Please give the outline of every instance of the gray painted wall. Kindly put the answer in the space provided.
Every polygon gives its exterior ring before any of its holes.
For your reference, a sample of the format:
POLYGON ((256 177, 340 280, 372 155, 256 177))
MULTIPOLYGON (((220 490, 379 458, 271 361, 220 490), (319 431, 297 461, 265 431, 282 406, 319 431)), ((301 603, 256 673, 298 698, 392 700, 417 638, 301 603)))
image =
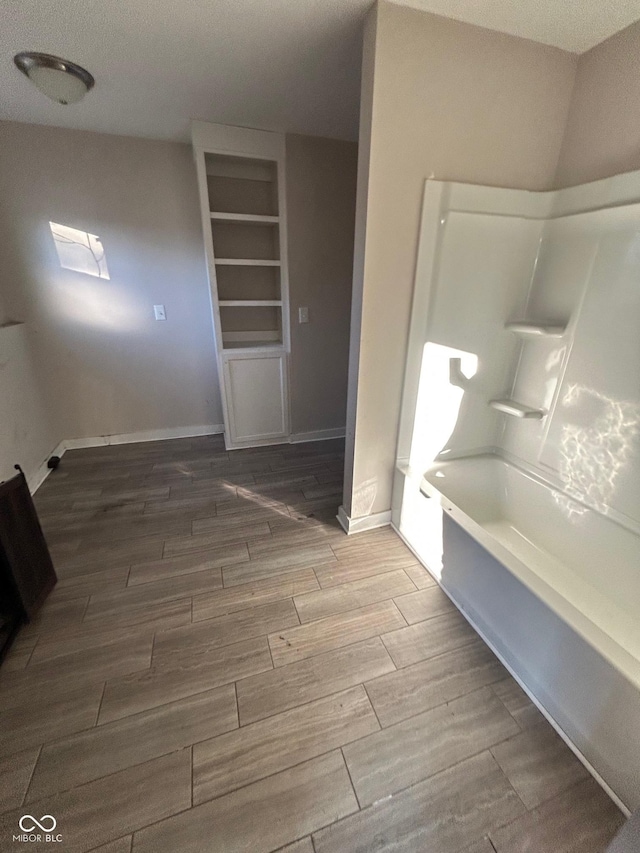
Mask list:
MULTIPOLYGON (((7 122, 0 125, 0 323, 8 317, 25 321, 23 349, 12 344, 11 368, 0 381, 2 398, 23 400, 0 424, 0 478, 7 476, 6 463, 20 460, 31 473, 46 459, 59 440, 190 427, 214 428, 223 422, 194 164, 189 145, 7 122), (52 221, 100 236, 105 251, 110 280, 61 268, 48 222, 52 221), (167 321, 154 321, 154 304, 165 305, 167 321)), ((344 426, 355 191, 356 145, 295 135, 288 139, 291 278, 291 304, 310 306, 311 324, 295 328, 291 401, 295 431, 311 431, 344 426)), ((9 359, 9 333, 0 331, 0 363, 9 359)))

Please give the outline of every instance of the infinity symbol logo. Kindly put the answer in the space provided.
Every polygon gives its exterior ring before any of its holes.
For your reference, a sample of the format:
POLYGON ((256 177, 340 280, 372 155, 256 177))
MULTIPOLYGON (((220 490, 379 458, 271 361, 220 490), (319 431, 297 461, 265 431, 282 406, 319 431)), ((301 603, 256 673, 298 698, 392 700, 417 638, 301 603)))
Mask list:
POLYGON ((31 815, 25 814, 27 815, 22 816, 19 822, 20 828, 25 832, 30 833, 37 827, 42 831, 48 833, 56 829, 57 823, 56 819, 50 815, 44 815, 38 820, 31 815), (50 825, 46 825, 48 821, 50 821, 50 825))

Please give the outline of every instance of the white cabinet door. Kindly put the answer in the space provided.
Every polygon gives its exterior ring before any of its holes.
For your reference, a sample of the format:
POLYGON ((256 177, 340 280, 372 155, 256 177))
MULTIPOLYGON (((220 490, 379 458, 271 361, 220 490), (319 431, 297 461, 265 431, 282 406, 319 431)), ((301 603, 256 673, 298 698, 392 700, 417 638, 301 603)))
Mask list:
POLYGON ((262 354, 245 354, 225 357, 224 366, 225 380, 224 384, 229 426, 229 437, 231 445, 265 443, 271 440, 288 437, 289 431, 287 367, 287 355, 283 353, 262 354))

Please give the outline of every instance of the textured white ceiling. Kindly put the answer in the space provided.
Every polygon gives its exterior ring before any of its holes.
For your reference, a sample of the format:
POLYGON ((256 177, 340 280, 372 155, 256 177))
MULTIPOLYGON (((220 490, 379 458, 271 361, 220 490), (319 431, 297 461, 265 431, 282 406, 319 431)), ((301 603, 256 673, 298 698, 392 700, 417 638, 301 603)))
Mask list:
MULTIPOLYGON (((357 135, 362 22, 372 0, 0 0, 0 118, 146 137, 187 140, 190 118, 269 129, 355 139, 357 135), (13 67, 12 56, 20 50, 37 50, 57 54, 87 67, 96 77, 96 88, 79 104, 65 107, 49 102, 13 67)), ((640 17, 640 0, 407 0, 407 5, 581 52, 640 17)))
POLYGON ((188 140, 190 118, 269 129, 345 138, 357 139, 362 24, 371 0, 0 0, 0 118, 154 138, 188 140), (96 87, 78 105, 62 106, 48 101, 13 65, 13 55, 20 50, 36 50, 60 55, 87 68, 96 78, 96 87))
POLYGON ((640 18, 640 0, 400 0, 404 5, 529 39, 577 53, 584 52, 640 18))

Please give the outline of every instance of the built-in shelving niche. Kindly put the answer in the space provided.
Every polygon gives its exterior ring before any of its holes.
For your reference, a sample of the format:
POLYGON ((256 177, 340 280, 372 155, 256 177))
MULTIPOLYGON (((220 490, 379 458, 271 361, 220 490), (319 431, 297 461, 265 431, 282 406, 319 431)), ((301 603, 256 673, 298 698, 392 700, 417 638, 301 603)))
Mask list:
POLYGON ((255 216, 278 216, 278 199, 277 166, 275 162, 264 160, 255 160, 215 154, 206 154, 205 161, 210 211, 216 213, 231 213, 255 216))
POLYGON ((205 160, 218 302, 224 349, 282 346, 282 297, 280 267, 280 220, 278 206, 277 164, 271 161, 207 154, 205 160))

